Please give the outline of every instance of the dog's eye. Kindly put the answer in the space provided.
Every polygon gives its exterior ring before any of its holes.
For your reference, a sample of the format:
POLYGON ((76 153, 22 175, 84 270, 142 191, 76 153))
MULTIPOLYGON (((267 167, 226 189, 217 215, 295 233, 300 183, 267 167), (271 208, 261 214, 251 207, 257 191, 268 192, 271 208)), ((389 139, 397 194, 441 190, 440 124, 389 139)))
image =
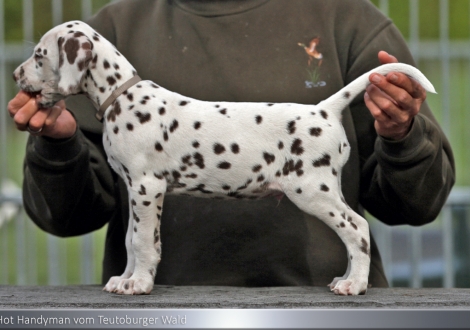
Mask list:
POLYGON ((43 55, 41 53, 37 52, 35 52, 34 57, 36 61, 37 59, 37 61, 43 58, 43 55))

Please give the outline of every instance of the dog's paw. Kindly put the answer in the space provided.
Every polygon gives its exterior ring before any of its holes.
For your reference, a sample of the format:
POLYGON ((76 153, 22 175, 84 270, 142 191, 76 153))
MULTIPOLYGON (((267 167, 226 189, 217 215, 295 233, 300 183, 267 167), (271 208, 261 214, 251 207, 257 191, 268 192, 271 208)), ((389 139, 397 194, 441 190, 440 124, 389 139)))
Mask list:
POLYGON ((355 281, 348 279, 339 279, 336 284, 331 290, 332 291, 337 295, 362 295, 366 293, 368 285, 367 286, 367 281, 355 281))
POLYGON ((339 281, 344 280, 348 277, 343 276, 341 277, 335 277, 331 283, 327 285, 331 290, 333 290, 339 281))
POLYGON ((122 276, 114 276, 112 277, 111 277, 103 289, 103 291, 112 292, 114 292, 117 288, 122 279, 122 276))
POLYGON ((116 294, 134 295, 149 294, 153 288, 153 281, 148 279, 140 278, 134 278, 132 277, 128 279, 122 279, 119 283, 117 287, 113 292, 118 293, 116 294))

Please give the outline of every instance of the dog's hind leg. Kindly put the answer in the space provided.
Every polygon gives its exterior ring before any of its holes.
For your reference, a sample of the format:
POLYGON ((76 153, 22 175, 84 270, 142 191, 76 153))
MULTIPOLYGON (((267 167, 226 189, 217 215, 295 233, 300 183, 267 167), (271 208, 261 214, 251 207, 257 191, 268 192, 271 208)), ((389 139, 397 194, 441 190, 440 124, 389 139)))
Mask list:
POLYGON ((324 183, 299 181, 295 182, 290 181, 288 189, 283 189, 288 198, 302 210, 307 213, 316 217, 324 222, 337 233, 345 245, 348 252, 349 265, 345 275, 334 279, 331 285, 333 285, 332 290, 335 294, 344 295, 353 295, 364 294, 367 290, 370 261, 370 246, 369 227, 367 221, 360 216, 348 207, 341 194, 338 184, 338 180, 329 180, 326 178, 324 183))

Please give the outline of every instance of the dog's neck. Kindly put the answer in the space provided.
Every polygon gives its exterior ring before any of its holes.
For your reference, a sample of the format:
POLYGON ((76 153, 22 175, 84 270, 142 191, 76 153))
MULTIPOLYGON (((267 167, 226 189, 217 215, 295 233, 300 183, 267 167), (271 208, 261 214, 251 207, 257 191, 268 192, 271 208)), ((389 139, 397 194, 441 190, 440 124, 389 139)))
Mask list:
POLYGON ((108 99, 114 90, 118 89, 124 83, 134 77, 137 73, 133 66, 128 62, 126 58, 119 53, 113 46, 106 45, 102 45, 103 41, 100 43, 96 41, 93 52, 93 58, 90 62, 84 78, 81 83, 81 90, 99 107, 108 99))

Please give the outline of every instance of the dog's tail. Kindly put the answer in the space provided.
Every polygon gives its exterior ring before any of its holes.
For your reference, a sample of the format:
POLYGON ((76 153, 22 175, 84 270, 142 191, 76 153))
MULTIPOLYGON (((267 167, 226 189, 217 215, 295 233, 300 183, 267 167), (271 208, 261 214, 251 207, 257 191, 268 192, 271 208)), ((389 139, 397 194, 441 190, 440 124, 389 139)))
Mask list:
POLYGON ((365 89, 369 84, 369 76, 373 73, 377 73, 385 75, 391 72, 400 72, 405 74, 414 79, 423 86, 425 90, 432 93, 437 93, 429 80, 424 75, 424 74, 413 66, 401 63, 391 63, 389 64, 385 64, 373 69, 359 77, 339 91, 317 105, 319 107, 323 107, 330 113, 334 114, 339 118, 344 108, 358 95, 365 90, 365 89))

